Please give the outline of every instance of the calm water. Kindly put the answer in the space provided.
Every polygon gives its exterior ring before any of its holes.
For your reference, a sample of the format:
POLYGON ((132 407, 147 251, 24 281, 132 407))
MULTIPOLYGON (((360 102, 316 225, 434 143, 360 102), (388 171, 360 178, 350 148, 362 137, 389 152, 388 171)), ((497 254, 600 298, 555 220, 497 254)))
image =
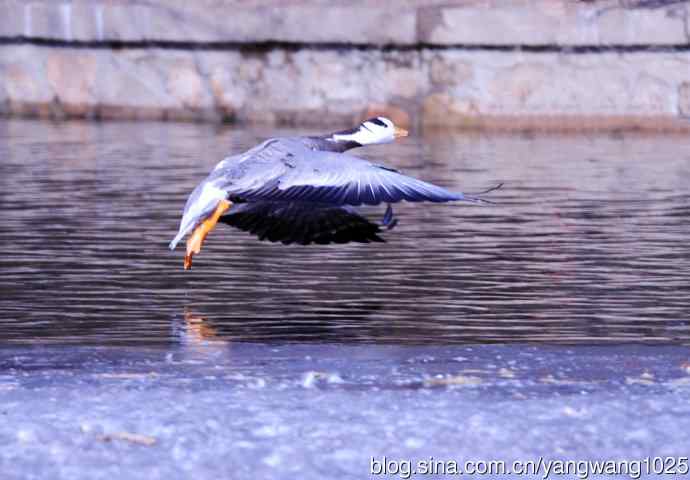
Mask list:
MULTIPOLYGON (((0 336, 13 343, 159 344, 211 339, 234 341, 302 341, 408 343, 540 342, 577 343, 619 342, 690 343, 690 265, 688 243, 690 236, 690 139, 680 136, 640 136, 636 135, 566 136, 427 133, 394 145, 363 149, 356 153, 454 189, 477 192, 501 180, 506 187, 490 196, 499 206, 402 204, 396 210, 400 225, 384 235, 388 243, 305 247, 266 243, 222 224, 213 232, 190 272, 182 271, 182 250, 168 252, 187 193, 223 155, 247 148, 269 135, 313 132, 186 124, 101 123, 0 122, 0 240, 4 248, 0 261, 0 336)), ((384 211, 373 208, 373 219, 384 211)))

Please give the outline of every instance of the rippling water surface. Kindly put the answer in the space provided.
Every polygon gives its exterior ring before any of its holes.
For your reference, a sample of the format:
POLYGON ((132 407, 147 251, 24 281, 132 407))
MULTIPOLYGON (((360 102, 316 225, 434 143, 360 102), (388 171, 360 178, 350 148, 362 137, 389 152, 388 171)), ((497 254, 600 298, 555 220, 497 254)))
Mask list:
MULTIPOLYGON (((393 145, 362 149, 356 153, 454 189, 478 192, 501 180, 505 188, 491 194, 496 206, 405 204, 396 206, 399 226, 384 234, 388 243, 323 246, 288 246, 263 242, 222 224, 211 235, 191 272, 182 271, 182 250, 168 252, 187 193, 226 153, 240 151, 271 135, 315 132, 187 124, 112 123, 49 123, 6 121, 0 123, 0 240, 4 249, 0 261, 0 333, 2 340, 18 343, 50 342, 95 344, 174 343, 203 339, 223 341, 306 341, 403 343, 547 342, 552 343, 640 342, 689 343, 690 298, 690 193, 690 139, 680 136, 647 136, 620 134, 562 136, 429 132, 393 145)), ((375 218, 383 213, 383 207, 368 211, 375 218)))

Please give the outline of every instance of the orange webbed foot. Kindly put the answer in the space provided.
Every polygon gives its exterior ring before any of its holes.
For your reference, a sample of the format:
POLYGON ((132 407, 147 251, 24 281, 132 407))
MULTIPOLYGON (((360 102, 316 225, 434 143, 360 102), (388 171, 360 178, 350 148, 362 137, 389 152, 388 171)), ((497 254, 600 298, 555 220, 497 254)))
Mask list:
POLYGON ((201 250, 203 243, 208 235, 215 226, 220 218, 231 206, 231 202, 222 199, 218 204, 211 216, 210 216, 195 228, 187 241, 186 247, 186 254, 184 258, 184 269, 187 270, 191 269, 192 263, 192 258, 194 254, 198 254, 201 250))

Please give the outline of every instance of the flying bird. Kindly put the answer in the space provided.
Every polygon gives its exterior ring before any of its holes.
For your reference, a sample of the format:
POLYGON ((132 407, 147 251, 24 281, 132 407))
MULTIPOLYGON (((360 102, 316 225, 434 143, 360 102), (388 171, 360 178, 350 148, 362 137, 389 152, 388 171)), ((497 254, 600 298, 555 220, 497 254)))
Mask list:
POLYGON ((395 224, 390 204, 404 200, 412 202, 444 202, 464 200, 477 203, 485 200, 449 190, 405 175, 394 169, 343 153, 350 149, 367 145, 388 143, 408 135, 407 131, 394 125, 390 119, 377 117, 365 121, 354 129, 318 136, 271 138, 243 153, 224 158, 191 193, 185 205, 178 233, 169 245, 171 251, 188 233, 184 269, 191 269, 193 255, 198 254, 206 237, 219 221, 256 234, 261 238, 288 243, 326 243, 350 241, 378 241, 379 225, 373 225, 351 209, 355 206, 385 203, 389 204, 382 226, 390 228, 395 224))

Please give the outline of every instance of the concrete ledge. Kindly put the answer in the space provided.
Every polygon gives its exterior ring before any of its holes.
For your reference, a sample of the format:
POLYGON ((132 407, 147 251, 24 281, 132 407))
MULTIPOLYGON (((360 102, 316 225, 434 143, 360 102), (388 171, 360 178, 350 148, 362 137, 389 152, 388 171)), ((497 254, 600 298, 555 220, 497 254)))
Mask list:
POLYGON ((371 113, 385 113, 405 124, 514 128, 542 125, 548 128, 659 128, 686 130, 690 117, 690 0, 405 0, 392 7, 390 3, 256 0, 140 0, 6 0, 0 4, 0 114, 54 117, 175 119, 195 120, 214 119, 271 123, 349 123, 371 113))
POLYGON ((69 1, 11 0, 2 7, 3 14, 0 18, 0 36, 95 42, 118 41, 128 42, 149 41, 257 43, 269 41, 288 42, 329 42, 367 44, 415 44, 415 9, 410 7, 396 9, 370 2, 334 5, 313 1, 286 3, 269 1, 209 0, 190 1, 182 0, 125 1, 79 0, 69 1))
POLYGON ((689 41, 688 32, 688 5, 684 2, 655 2, 656 8, 643 7, 651 2, 590 1, 518 0, 498 1, 452 2, 448 5, 420 8, 418 12, 418 22, 421 27, 419 40, 431 45, 516 45, 533 46, 556 45, 568 46, 647 45, 687 45, 689 41))
POLYGON ((690 57, 687 52, 562 54, 489 51, 427 50, 394 52, 378 50, 296 50, 273 49, 264 53, 232 51, 193 51, 158 49, 124 50, 53 48, 35 46, 0 47, 0 111, 9 114, 55 117, 178 119, 194 120, 215 119, 284 124, 327 123, 348 123, 369 114, 386 113, 404 124, 451 125, 470 127, 495 126, 506 128, 537 125, 621 128, 627 124, 636 128, 656 128, 660 125, 687 130, 690 125, 690 57))
POLYGON ((557 45, 580 46, 625 45, 689 45, 689 5, 685 0, 449 0, 408 0, 394 3, 357 0, 350 2, 324 2, 316 0, 286 2, 278 0, 150 0, 145 2, 134 0, 4 0, 0 8, 0 37, 94 42, 117 41, 235 42, 251 44, 261 42, 339 43, 354 45, 557 45))

